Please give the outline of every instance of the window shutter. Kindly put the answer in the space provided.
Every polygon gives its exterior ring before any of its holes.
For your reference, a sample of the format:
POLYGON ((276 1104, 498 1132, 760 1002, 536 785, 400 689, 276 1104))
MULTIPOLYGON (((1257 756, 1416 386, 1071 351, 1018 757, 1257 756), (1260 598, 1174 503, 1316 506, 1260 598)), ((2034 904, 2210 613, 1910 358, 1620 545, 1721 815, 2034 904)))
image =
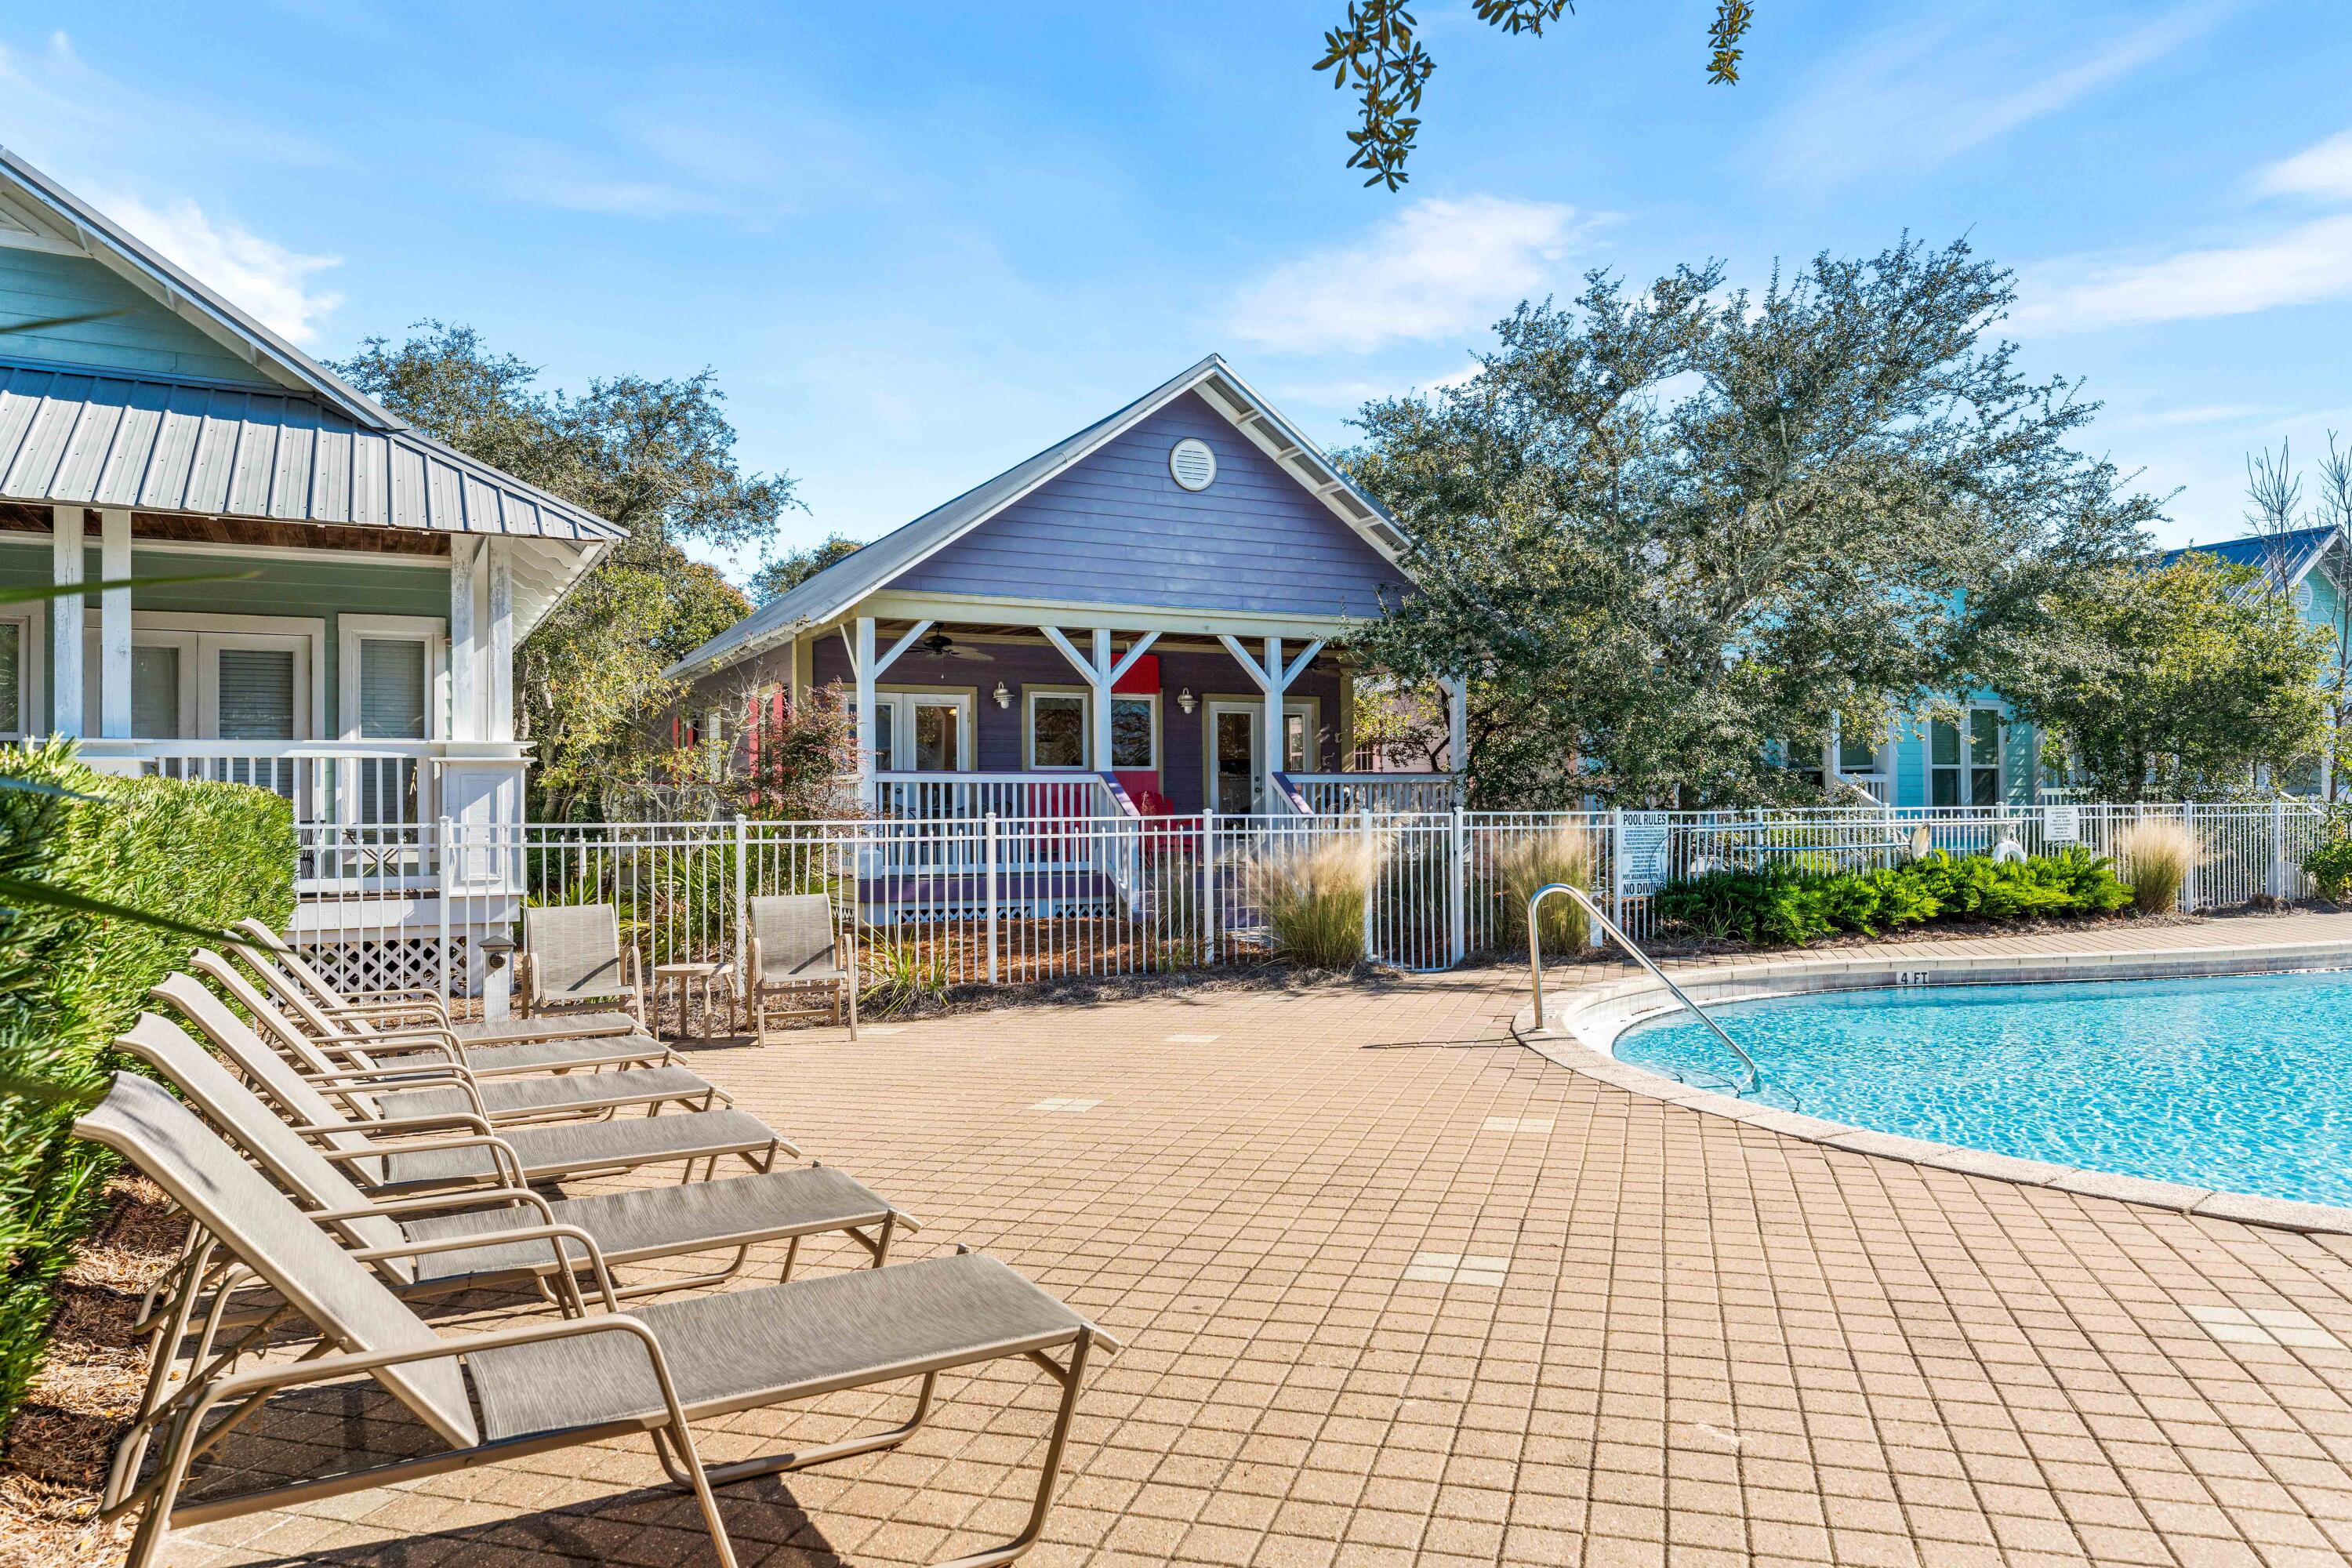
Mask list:
POLYGON ((21 693, 22 650, 20 646, 25 626, 20 622, 0 622, 0 731, 13 736, 23 731, 21 693))
POLYGON ((257 648, 222 648, 217 653, 218 730, 220 739, 292 739, 294 731, 294 654, 289 650, 257 648))
POLYGON ((142 739, 180 739, 180 650, 173 647, 133 646, 131 670, 131 734, 142 739))
POLYGON ((360 732, 364 739, 425 739, 426 668, 425 644, 415 639, 365 639, 361 642, 360 732))

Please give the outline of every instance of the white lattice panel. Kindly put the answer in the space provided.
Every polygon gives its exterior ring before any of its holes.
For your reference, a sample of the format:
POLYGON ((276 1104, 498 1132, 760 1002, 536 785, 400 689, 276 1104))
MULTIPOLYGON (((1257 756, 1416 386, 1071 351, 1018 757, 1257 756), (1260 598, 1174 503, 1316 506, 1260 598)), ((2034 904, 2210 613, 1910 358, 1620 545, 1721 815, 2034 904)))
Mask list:
MULTIPOLYGON (((438 938, 389 936, 380 939, 335 943, 303 944, 302 952, 339 991, 353 992, 438 988, 442 973, 438 938)), ((467 941, 461 936, 452 936, 449 969, 452 989, 463 991, 467 969, 467 941)))

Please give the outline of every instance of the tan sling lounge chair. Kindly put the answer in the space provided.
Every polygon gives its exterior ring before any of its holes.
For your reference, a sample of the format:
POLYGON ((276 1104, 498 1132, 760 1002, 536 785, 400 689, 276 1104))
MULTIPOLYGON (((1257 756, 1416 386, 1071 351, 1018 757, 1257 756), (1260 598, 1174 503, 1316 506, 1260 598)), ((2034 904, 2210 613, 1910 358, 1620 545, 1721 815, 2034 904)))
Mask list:
POLYGON ((617 1009, 635 1019, 640 1031, 647 1032, 644 981, 636 948, 621 943, 615 905, 600 904, 525 908, 523 914, 523 950, 517 957, 517 992, 525 1013, 535 1016, 617 1009))
POLYGON ((494 1070, 493 1055, 558 1041, 635 1036, 645 1048, 646 1059, 661 1053, 635 1016, 619 1011, 574 1012, 530 1018, 513 1017, 499 1020, 454 1020, 445 997, 426 989, 356 993, 339 992, 301 953, 258 920, 247 917, 232 928, 250 939, 253 963, 268 963, 284 973, 308 1004, 339 1023, 388 1030, 403 1024, 448 1032, 470 1055, 478 1070, 494 1070))
POLYGON ((107 1516, 144 1510, 128 1554, 128 1568, 152 1568, 170 1531, 462 1468, 614 1438, 647 1436, 670 1479, 693 1493, 723 1568, 737 1563, 712 1487, 894 1446, 925 1420, 941 1373, 1017 1356, 1034 1362, 1061 1384, 1062 1395, 1026 1522, 1011 1541, 954 1559, 955 1568, 984 1568, 1013 1560, 1034 1543, 1045 1520, 1090 1350, 1118 1348, 1100 1331, 997 1261, 972 1253, 622 1310, 610 1291, 604 1261, 582 1231, 541 1226, 540 1239, 587 1248, 604 1310, 541 1323, 444 1337, 158 1085, 120 1073, 104 1100, 76 1122, 76 1134, 119 1151, 186 1211, 234 1277, 257 1279, 318 1331, 320 1353, 238 1371, 225 1358, 192 1368, 188 1380, 140 1417, 126 1436, 100 1503, 107 1516), (180 1503, 193 1465, 284 1389, 368 1376, 421 1421, 444 1449, 367 1468, 307 1475, 276 1487, 180 1503), (802 1450, 709 1468, 699 1462, 689 1423, 842 1391, 919 1379, 911 1417, 901 1426, 802 1450), (147 1447, 161 1434, 160 1463, 140 1479, 147 1447))
POLYGON ((670 1104, 707 1110, 730 1102, 724 1092, 682 1065, 564 1073, 478 1077, 464 1062, 451 1059, 444 1044, 420 1042, 400 1056, 398 1044, 369 1037, 320 1040, 307 1034, 218 953, 201 948, 191 956, 191 968, 219 984, 247 1014, 258 1030, 302 1075, 334 1094, 366 1088, 383 1115, 418 1115, 468 1110, 501 1125, 670 1104))
POLYGON ((830 898, 821 893, 751 898, 748 901, 749 938, 744 949, 743 998, 751 1014, 755 1038, 765 1038, 771 995, 789 996, 797 1004, 782 1014, 787 1017, 829 1016, 834 1023, 841 1022, 845 1000, 851 1038, 857 1037, 857 995, 851 965, 843 962, 843 944, 830 898))
POLYGON ((735 1109, 499 1128, 474 1110, 389 1117, 363 1091, 347 1089, 333 1099, 266 1044, 193 975, 170 975, 150 994, 186 1018, 268 1099, 292 1125, 373 1194, 386 1194, 483 1184, 521 1186, 563 1178, 674 1163, 715 1166, 721 1156, 740 1157, 755 1171, 772 1170, 778 1153, 797 1155, 798 1150, 756 1118, 735 1109))

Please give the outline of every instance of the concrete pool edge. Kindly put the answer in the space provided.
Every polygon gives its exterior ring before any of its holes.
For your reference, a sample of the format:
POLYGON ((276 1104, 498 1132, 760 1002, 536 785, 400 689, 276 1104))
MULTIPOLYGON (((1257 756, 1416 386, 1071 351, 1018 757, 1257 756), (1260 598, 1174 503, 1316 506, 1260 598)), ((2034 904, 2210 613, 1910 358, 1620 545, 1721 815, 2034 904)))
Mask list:
MULTIPOLYGON (((1624 1090, 1822 1145, 1969 1174, 2245 1223, 2312 1233, 2352 1235, 2352 1208, 2232 1193, 2049 1163, 1902 1136, 1772 1108, 1685 1083, 1615 1058, 1613 1043, 1629 1026, 1678 1007, 1658 982, 1638 972, 1625 978, 1547 993, 1544 1020, 1522 1005, 1511 1023, 1518 1041, 1559 1066, 1624 1090)), ((1912 952, 1895 958, 1850 952, 1819 956, 1770 956, 1671 971, 1677 984, 1700 1004, 1811 993, 1944 984, 2025 984, 2251 974, 2352 967, 2352 940, 2192 948, 1994 954, 1912 952)))

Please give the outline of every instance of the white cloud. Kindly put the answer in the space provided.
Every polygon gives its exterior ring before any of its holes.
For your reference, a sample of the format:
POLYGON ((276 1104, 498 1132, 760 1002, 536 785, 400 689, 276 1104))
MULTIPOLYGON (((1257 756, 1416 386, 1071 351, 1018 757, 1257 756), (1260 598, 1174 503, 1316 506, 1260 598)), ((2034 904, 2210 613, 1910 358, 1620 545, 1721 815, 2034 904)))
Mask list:
POLYGON ((2347 130, 2264 169, 2256 179, 2255 188, 2263 195, 2305 196, 2352 202, 2352 130, 2347 130))
POLYGON ((2194 250, 2139 263, 2059 262, 2031 270, 2020 281, 2021 304, 2010 315, 2013 329, 2047 334, 2159 321, 2242 314, 2352 296, 2352 215, 2321 219, 2252 243, 2194 250))
MULTIPOLYGON (((2025 270, 2019 282, 2020 302, 2010 319, 2016 330, 2056 333, 2148 322, 2234 315, 2352 297, 2352 214, 2336 214, 2235 244, 2211 246, 2147 259, 2088 257, 2063 258, 2025 270)), ((2352 132, 2345 132, 2258 171, 2252 187, 2265 195, 2318 198, 2334 205, 2352 202, 2352 132)))
POLYGON ((310 256, 286 248, 232 222, 213 220, 191 200, 179 199, 160 209, 126 195, 93 198, 96 205, 136 236, 269 327, 299 344, 316 341, 319 319, 341 305, 341 295, 313 286, 313 275, 340 264, 340 258, 310 256))
POLYGON ((2162 58, 2213 26, 2229 6, 2215 0, 2190 0, 2117 34, 2063 11, 1979 5, 1930 17, 1912 14, 1822 68, 1822 86, 1788 119, 1774 141, 1774 174, 1785 183, 1822 191, 1878 169, 1898 166, 1932 167, 2057 110, 2162 58))
POLYGON ((1280 267, 1244 293, 1231 319, 1230 331, 1245 341, 1294 353, 1368 353, 1392 342, 1452 337, 1482 330, 1520 300, 1545 291, 1559 263, 1573 247, 1590 223, 1570 205, 1475 195, 1463 200, 1423 199, 1405 207, 1357 244, 1312 253, 1280 267))

